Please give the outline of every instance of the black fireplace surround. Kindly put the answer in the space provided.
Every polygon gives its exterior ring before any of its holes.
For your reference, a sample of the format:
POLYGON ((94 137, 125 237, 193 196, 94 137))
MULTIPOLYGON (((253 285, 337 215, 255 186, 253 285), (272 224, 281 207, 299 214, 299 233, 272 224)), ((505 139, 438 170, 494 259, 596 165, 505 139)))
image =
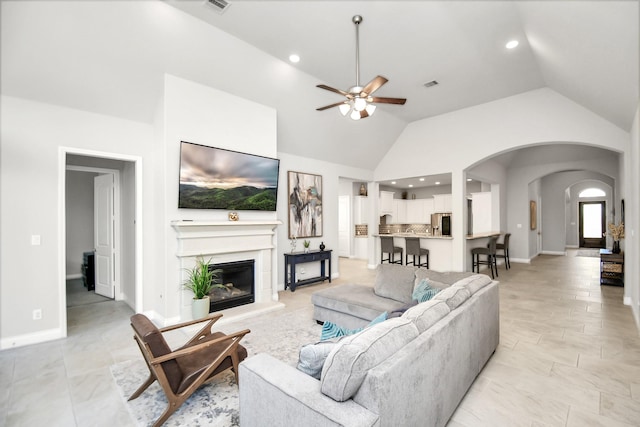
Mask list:
POLYGON ((217 275, 218 281, 209 294, 210 298, 210 313, 225 309, 252 303, 255 301, 255 260, 246 260, 234 262, 211 264, 209 266, 209 270, 222 270, 217 275))

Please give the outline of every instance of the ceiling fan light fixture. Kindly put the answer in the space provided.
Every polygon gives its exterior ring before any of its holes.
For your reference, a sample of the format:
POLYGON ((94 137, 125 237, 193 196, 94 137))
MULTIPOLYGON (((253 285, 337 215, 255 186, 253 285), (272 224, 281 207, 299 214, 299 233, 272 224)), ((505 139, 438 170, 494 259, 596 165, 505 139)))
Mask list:
POLYGON ((342 115, 345 116, 348 114, 351 109, 351 105, 348 103, 344 103, 339 106, 339 109, 342 115))
POLYGON ((356 96, 354 100, 354 109, 360 112, 361 111, 365 110, 366 106, 367 108, 367 103, 366 99, 359 96, 356 96))
POLYGON ((358 120, 362 117, 361 116, 360 112, 354 109, 351 111, 350 118, 353 120, 358 120))
POLYGON ((365 109, 369 116, 373 115, 374 112, 376 108, 376 106, 372 104, 368 104, 365 109))

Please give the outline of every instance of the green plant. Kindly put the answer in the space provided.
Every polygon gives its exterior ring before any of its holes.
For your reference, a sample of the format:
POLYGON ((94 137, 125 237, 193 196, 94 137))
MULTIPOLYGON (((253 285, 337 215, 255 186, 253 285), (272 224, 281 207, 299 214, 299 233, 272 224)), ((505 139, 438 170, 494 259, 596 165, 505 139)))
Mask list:
POLYGON ((201 299, 209 295, 210 291, 215 287, 222 287, 219 283, 221 270, 220 269, 210 270, 209 267, 211 260, 206 261, 201 257, 196 258, 196 265, 190 269, 186 269, 189 278, 184 282, 183 286, 193 292, 194 296, 194 299, 201 299))
POLYGON ((309 248, 310 245, 310 241, 309 240, 305 240, 304 239, 303 244, 305 248, 309 248))

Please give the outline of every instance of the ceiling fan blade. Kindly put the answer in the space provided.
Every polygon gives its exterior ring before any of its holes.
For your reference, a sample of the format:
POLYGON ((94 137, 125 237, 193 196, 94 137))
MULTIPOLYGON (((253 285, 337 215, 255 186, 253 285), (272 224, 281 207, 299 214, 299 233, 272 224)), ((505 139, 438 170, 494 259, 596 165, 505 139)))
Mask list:
POLYGON ((321 111, 338 106, 346 103, 348 101, 343 101, 322 107, 316 109, 317 111, 321 111))
POLYGON ((336 93, 340 94, 347 97, 352 97, 352 95, 347 92, 343 91, 342 90, 333 88, 323 84, 319 84, 321 85, 317 85, 316 87, 320 88, 336 93))
POLYGON ((361 92, 361 97, 366 97, 370 95, 378 89, 388 81, 389 80, 384 77, 380 76, 378 76, 365 85, 361 92))
POLYGON ((396 104, 400 105, 404 105, 406 101, 406 99, 400 98, 396 98, 376 97, 372 97, 371 102, 376 103, 396 104))

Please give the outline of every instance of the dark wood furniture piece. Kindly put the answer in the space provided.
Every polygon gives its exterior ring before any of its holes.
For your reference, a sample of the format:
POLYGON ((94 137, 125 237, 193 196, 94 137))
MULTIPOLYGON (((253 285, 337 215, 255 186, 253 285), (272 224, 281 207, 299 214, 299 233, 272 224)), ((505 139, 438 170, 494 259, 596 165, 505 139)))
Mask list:
POLYGON ((93 251, 88 252, 83 252, 83 262, 81 267, 83 282, 84 285, 87 289, 89 291, 95 290, 95 269, 94 265, 95 255, 93 251))
POLYGON ((297 286, 328 280, 330 284, 331 282, 332 266, 331 259, 332 250, 324 250, 320 251, 299 252, 289 253, 284 253, 285 291, 289 286, 292 292, 294 292, 297 286), (310 262, 320 262, 321 268, 320 276, 296 281, 296 264, 309 263, 310 262), (328 259, 328 275, 326 274, 325 263, 328 259))
POLYGON ((238 382, 238 364, 247 357, 247 350, 238 343, 250 330, 246 329, 230 335, 211 331, 212 326, 223 314, 219 314, 159 329, 143 314, 136 314, 131 317, 131 325, 134 331, 134 338, 140 349, 150 372, 148 379, 138 388, 128 400, 135 399, 157 380, 168 400, 168 406, 158 420, 154 423, 154 427, 160 426, 203 384, 227 369, 232 369, 238 382), (162 335, 162 333, 203 322, 208 323, 183 346, 172 351, 162 335))
POLYGON ((624 252, 614 253, 610 250, 606 249, 600 249, 600 284, 603 285, 624 286, 624 252))
POLYGON ((506 233, 504 237, 503 243, 496 243, 496 257, 504 258, 505 262, 505 267, 507 270, 510 269, 509 248, 509 244, 511 233, 506 233), (499 250, 503 250, 503 254, 498 253, 499 250))

